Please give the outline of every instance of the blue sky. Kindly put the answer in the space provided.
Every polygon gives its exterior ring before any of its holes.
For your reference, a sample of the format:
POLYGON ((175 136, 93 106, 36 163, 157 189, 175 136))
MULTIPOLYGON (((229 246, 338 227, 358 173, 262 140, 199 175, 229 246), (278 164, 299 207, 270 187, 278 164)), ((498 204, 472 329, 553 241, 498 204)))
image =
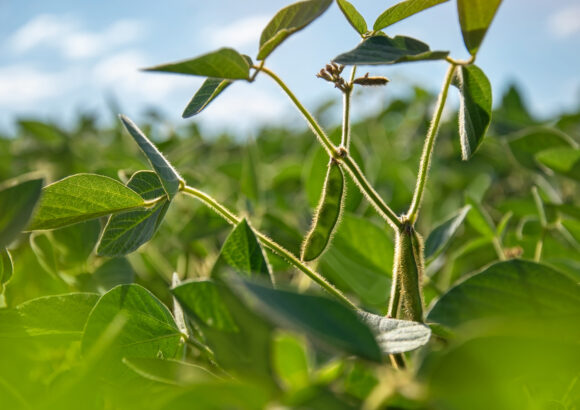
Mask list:
MULTIPOLYGON (((205 1, 167 0, 163 2, 62 0, 0 0, 0 132, 10 130, 17 116, 34 116, 66 124, 78 111, 96 111, 111 119, 106 100, 114 95, 123 112, 138 118, 146 107, 156 106, 177 125, 186 123, 179 115, 203 79, 186 76, 138 72, 139 68, 196 56, 223 46, 230 46, 255 57, 260 32, 272 15, 291 1, 254 0, 250 1, 221 0, 205 1)), ((507 85, 514 80, 520 85, 533 112, 544 116, 580 106, 580 3, 576 0, 504 0, 479 53, 477 63, 489 77, 497 100, 507 85)), ((312 109, 319 102, 338 94, 314 75, 330 58, 357 45, 358 36, 345 21, 334 4, 319 20, 287 41, 268 59, 267 64, 281 75, 301 99, 312 109)), ((208 132, 224 129, 251 132, 256 124, 283 121, 288 124, 294 124, 298 116, 279 89, 267 77, 259 77, 254 84, 239 83, 232 87, 196 119, 208 132)), ((387 75, 392 81, 387 87, 358 93, 354 100, 354 115, 383 107, 392 96, 407 92, 410 84, 418 84, 435 91, 439 88, 446 68, 443 62, 428 62, 377 68, 364 67, 360 70, 387 75)), ((454 58, 466 58, 455 10, 455 0, 451 1, 387 28, 388 35, 405 34, 427 41, 433 49, 449 50, 454 58)), ((396 1, 351 0, 371 25, 378 14, 396 1)), ((454 95, 450 105, 457 103, 454 95)))

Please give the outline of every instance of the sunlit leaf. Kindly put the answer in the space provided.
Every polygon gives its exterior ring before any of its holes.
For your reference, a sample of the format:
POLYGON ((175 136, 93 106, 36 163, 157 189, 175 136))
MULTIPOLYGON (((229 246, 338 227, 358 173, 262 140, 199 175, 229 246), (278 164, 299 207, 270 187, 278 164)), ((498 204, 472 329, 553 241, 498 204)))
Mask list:
POLYGON ((284 332, 276 336, 273 341, 273 359, 275 371, 280 379, 287 388, 295 390, 304 387, 308 384, 310 377, 311 358, 307 349, 306 342, 295 336, 289 333, 284 332))
POLYGON ((216 380, 216 376, 211 373, 206 369, 200 366, 185 362, 170 359, 148 358, 138 358, 124 358, 123 361, 128 367, 144 378, 158 382, 163 383, 181 386, 193 385, 209 381, 216 380))
POLYGON ((580 314, 580 289, 577 283, 550 267, 532 262, 520 260, 512 260, 492 265, 483 271, 467 278, 446 292, 436 303, 428 314, 428 320, 436 322, 450 327, 454 327, 471 320, 498 317, 508 318, 513 317, 545 317, 576 314, 580 314))
POLYGON ((554 148, 542 151, 536 154, 536 160, 547 167, 558 173, 580 181, 580 149, 569 147, 571 148, 554 148))
POLYGON ((459 127, 459 131, 462 155, 462 160, 467 160, 472 156, 482 143, 488 128, 491 121, 492 100, 491 87, 489 81, 481 69, 474 65, 456 67, 454 83, 460 90, 459 127))
POLYGON ((5 284, 8 283, 12 276, 13 272, 13 265, 11 255, 7 249, 0 249, 0 295, 3 293, 5 284))
POLYGON ((461 209, 458 213, 446 221, 439 225, 430 233, 425 242, 425 248, 424 252, 425 258, 431 258, 437 254, 446 246, 463 222, 467 214, 472 207, 468 205, 461 209))
POLYGON ((173 358, 177 354, 180 342, 182 336, 168 308, 151 293, 147 289, 135 284, 117 286, 102 296, 91 312, 87 322, 82 340, 82 348, 83 352, 89 352, 112 321, 121 314, 127 322, 114 342, 113 349, 108 353, 120 357, 134 357, 153 358, 158 357, 173 358))
POLYGON ((378 35, 369 38, 363 41, 352 50, 335 57, 333 61, 340 64, 349 65, 386 65, 406 62, 426 60, 436 60, 443 59, 448 55, 448 51, 431 51, 428 45, 411 37, 399 36, 392 38, 385 35, 378 35))
POLYGON ((258 56, 257 60, 263 60, 279 45, 289 36, 305 27, 317 18, 332 4, 332 0, 307 0, 292 4, 278 11, 263 30, 260 39, 258 56))
POLYGON ((235 50, 230 48, 220 48, 222 49, 202 55, 192 59, 146 68, 145 71, 156 71, 167 72, 208 77, 226 79, 249 79, 249 71, 250 67, 246 58, 235 50))
POLYGON ((301 294, 284 290, 274 289, 253 283, 238 281, 229 281, 232 288, 253 308, 255 312, 266 317, 276 326, 301 331, 323 346, 349 353, 374 361, 381 362, 381 352, 371 331, 361 320, 354 311, 336 301, 320 296, 301 294))
POLYGON ((124 125, 146 156, 162 183, 170 201, 178 191, 180 185, 183 181, 177 172, 164 156, 136 125, 129 119, 121 114, 120 118, 124 125))
POLYGON ((383 354, 392 354, 401 353, 414 350, 424 345, 429 341, 431 334, 431 330, 426 324, 415 322, 389 318, 365 312, 360 313, 362 319, 371 329, 375 334, 378 343, 383 354))
POLYGON ((8 246, 20 232, 24 229, 30 218, 41 193, 43 179, 31 179, 33 180, 24 181, 8 187, 0 188, 0 249, 8 246))
POLYGON ((508 139, 509 146, 514 156, 518 162, 527 168, 537 170, 539 168, 536 156, 539 152, 556 148, 565 148, 572 147, 576 149, 577 145, 571 137, 558 129, 545 127, 530 127, 518 132, 508 139))
POLYGON ((92 174, 77 174, 58 181, 43 188, 43 194, 34 217, 28 228, 29 230, 52 229, 96 218, 102 216, 145 206, 145 202, 137 193, 115 180, 104 176, 92 174))
POLYGON ((195 94, 186 107, 182 115, 183 118, 189 118, 200 113, 232 83, 231 81, 218 78, 207 78, 204 82, 199 90, 195 94))
MULTIPOLYGON (((98 244, 97 251, 98 255, 115 256, 122 256, 134 251, 152 238, 165 214, 169 204, 168 200, 163 200, 151 208, 131 211, 113 215, 109 218, 98 244)), ((165 195, 162 183, 154 171, 139 171, 133 175, 126 185, 139 194, 146 200, 152 200, 165 195)))
POLYGON ((461 29, 465 45, 472 56, 476 54, 489 26, 490 25, 502 0, 457 0, 457 7, 461 29))
POLYGON ((421 11, 445 2, 449 0, 405 0, 391 7, 381 14, 374 23, 373 30, 378 31, 421 11))
POLYGON ((367 23, 363 17, 356 9, 351 3, 346 0, 337 0, 338 5, 343 14, 351 25, 359 34, 364 35, 368 30, 367 23))

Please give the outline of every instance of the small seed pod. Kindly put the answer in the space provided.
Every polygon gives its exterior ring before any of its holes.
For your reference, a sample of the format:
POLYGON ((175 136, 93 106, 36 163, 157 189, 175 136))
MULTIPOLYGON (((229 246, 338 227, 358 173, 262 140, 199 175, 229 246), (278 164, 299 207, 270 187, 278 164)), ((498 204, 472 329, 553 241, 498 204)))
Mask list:
POLYGON ((369 73, 366 73, 364 77, 359 77, 353 80, 353 83, 356 84, 364 86, 379 86, 386 85, 389 81, 386 77, 378 76, 369 77, 369 73))
POLYGON ((397 283, 400 290, 400 296, 391 294, 391 298, 397 298, 397 303, 399 298, 403 309, 402 318, 419 322, 423 322, 423 303, 421 295, 421 284, 424 268, 424 263, 422 258, 423 252, 422 250, 423 242, 421 237, 409 223, 405 223, 396 236, 395 259, 393 270, 393 283, 397 283))
POLYGON ((302 245, 301 258, 304 261, 311 261, 319 257, 327 247, 330 241, 341 214, 343 201, 345 193, 345 186, 344 175, 337 162, 332 158, 329 163, 322 193, 317 209, 315 212, 311 229, 307 235, 302 245))

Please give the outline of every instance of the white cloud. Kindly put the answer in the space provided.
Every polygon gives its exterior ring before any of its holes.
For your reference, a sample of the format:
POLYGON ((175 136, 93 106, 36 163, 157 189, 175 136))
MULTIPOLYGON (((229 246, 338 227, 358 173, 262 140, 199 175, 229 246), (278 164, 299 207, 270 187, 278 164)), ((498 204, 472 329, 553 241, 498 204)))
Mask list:
POLYGON ((126 19, 117 21, 99 32, 90 32, 83 29, 82 21, 70 15, 57 15, 44 14, 35 17, 15 32, 8 40, 9 47, 16 53, 25 53, 40 47, 45 47, 55 49, 68 59, 78 59, 98 56, 116 47, 132 43, 138 40, 143 35, 143 25, 140 21, 126 19))
POLYGON ((257 47, 259 40, 260 34, 270 19, 270 17, 264 16, 252 16, 237 20, 225 27, 219 26, 212 26, 204 29, 204 36, 208 38, 210 43, 211 47, 218 47, 227 46, 237 48, 253 44, 257 47))
POLYGON ((55 97, 62 94, 75 87, 78 83, 78 77, 72 72, 60 72, 56 73, 44 72, 25 65, 14 65, 8 66, 0 67, 0 106, 12 108, 19 107, 30 108, 35 104, 47 99, 55 97))
POLYGON ((580 33, 580 5, 572 5, 556 11, 556 12, 549 16, 548 21, 548 30, 555 38, 566 38, 574 35, 580 33))

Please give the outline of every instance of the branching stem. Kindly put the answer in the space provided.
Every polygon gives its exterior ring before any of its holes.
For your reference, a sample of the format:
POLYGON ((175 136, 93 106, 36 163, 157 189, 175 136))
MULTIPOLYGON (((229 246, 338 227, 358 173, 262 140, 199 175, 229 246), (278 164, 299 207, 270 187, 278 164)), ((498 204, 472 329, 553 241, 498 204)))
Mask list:
MULTIPOLYGON (((359 309, 345 295, 328 282, 318 273, 310 268, 291 252, 262 233, 254 230, 256 235, 262 244, 287 260, 292 265, 304 273, 329 293, 336 297, 342 302, 355 310, 359 309)), ((181 189, 181 191, 196 198, 214 211, 232 225, 237 225, 242 219, 236 215, 209 195, 195 188, 185 185, 181 189)))

